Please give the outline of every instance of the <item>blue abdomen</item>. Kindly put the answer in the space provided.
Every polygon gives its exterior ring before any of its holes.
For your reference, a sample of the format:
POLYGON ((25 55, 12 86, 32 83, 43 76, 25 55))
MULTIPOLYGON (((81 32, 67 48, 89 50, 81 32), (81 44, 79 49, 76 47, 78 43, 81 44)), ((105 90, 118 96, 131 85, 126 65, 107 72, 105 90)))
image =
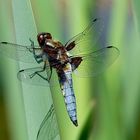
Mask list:
POLYGON ((76 103, 76 99, 75 97, 73 88, 72 75, 71 65, 69 63, 67 67, 65 68, 68 68, 64 70, 60 73, 58 73, 59 81, 60 85, 64 98, 64 99, 66 106, 67 111, 69 116, 71 120, 75 126, 78 126, 77 118, 76 103))

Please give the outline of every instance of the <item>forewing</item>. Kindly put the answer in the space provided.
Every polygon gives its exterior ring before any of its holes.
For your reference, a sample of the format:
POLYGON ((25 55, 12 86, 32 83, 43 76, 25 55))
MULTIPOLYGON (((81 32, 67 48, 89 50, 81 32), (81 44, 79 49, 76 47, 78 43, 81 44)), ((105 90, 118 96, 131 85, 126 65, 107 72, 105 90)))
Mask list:
POLYGON ((89 23, 89 24, 84 30, 84 31, 75 36, 66 43, 65 45, 66 49, 69 45, 73 44, 71 45, 75 45, 75 47, 68 52, 73 55, 76 54, 83 53, 87 53, 95 50, 97 48, 94 48, 95 45, 98 41, 100 37, 103 30, 104 24, 103 25, 103 20, 101 19, 97 19, 97 18, 93 20, 89 23), (92 46, 90 45, 91 43, 92 45, 92 46))
POLYGON ((53 105, 52 105, 49 111, 42 122, 39 129, 37 136, 37 140, 54 140, 57 135, 59 134, 57 122, 56 117, 54 112, 54 108, 53 105))
MULTIPOLYGON (((30 46, 24 46, 16 44, 5 42, 1 42, 0 45, 0 53, 3 54, 3 55, 19 61, 30 63, 34 63, 36 62, 33 55, 33 48, 30 46)), ((43 51, 40 50, 42 49, 37 46, 36 45, 34 49, 36 54, 39 54, 43 51)))
POLYGON ((104 71, 116 60, 119 55, 119 51, 116 47, 110 46, 103 48, 94 52, 92 52, 87 54, 79 55, 81 56, 83 60, 79 66, 75 71, 74 73, 81 77, 92 77, 96 76, 104 71))
POLYGON ((44 71, 38 73, 41 75, 35 74, 35 72, 40 71, 44 68, 40 67, 39 67, 24 69, 19 71, 17 75, 18 79, 23 82, 27 84, 30 84, 44 86, 54 86, 56 82, 55 81, 54 77, 51 76, 53 75, 50 69, 49 64, 44 71))

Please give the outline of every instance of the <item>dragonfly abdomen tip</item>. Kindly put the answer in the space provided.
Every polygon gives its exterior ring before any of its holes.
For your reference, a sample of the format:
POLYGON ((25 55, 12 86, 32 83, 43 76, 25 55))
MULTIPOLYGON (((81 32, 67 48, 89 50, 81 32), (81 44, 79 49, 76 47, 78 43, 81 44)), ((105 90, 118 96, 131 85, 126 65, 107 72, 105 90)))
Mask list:
POLYGON ((78 126, 78 122, 79 121, 75 120, 73 121, 72 121, 75 126, 77 127, 78 126))

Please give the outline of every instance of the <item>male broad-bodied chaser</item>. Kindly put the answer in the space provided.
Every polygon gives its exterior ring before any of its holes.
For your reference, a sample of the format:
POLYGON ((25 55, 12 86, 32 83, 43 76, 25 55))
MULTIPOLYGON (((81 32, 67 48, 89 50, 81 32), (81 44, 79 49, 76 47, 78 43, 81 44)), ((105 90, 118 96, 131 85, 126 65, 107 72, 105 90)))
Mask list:
POLYGON ((0 52, 1 52, 17 60, 25 62, 31 62, 44 63, 43 67, 38 67, 25 69, 18 72, 18 78, 23 81, 34 84, 41 83, 46 84, 51 82, 52 73, 53 69, 56 70, 60 86, 64 99, 67 111, 70 118, 74 125, 78 126, 76 107, 76 101, 73 88, 72 72, 76 71, 75 73, 80 76, 85 77, 98 75, 102 72, 110 65, 115 61, 119 54, 119 50, 116 47, 110 46, 100 48, 98 45, 95 45, 97 42, 101 32, 97 31, 99 29, 103 27, 99 19, 96 18, 85 28, 83 32, 82 32, 70 39, 64 46, 61 42, 54 40, 51 34, 46 32, 39 33, 37 36, 37 39, 39 46, 35 46, 33 41, 30 38, 31 46, 24 46, 6 42, 0 42, 0 52))

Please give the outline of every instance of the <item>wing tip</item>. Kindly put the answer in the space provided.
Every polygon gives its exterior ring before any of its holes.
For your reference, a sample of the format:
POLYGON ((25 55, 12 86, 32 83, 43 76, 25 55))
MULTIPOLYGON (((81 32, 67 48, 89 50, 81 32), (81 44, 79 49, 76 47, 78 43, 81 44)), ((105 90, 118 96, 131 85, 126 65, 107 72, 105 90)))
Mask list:
POLYGON ((8 44, 8 42, 0 42, 2 44, 8 44))
POLYGON ((92 20, 94 21, 92 22, 96 22, 98 19, 98 18, 96 18, 92 20))
POLYGON ((113 48, 113 46, 107 46, 107 48, 113 48))
POLYGON ((119 53, 117 54, 120 55, 120 50, 116 47, 112 46, 108 46, 105 48, 110 48, 108 49, 112 48, 119 53))
POLYGON ((107 46, 107 48, 113 48, 118 50, 118 51, 120 50, 116 47, 112 46, 107 46))
POLYGON ((99 18, 94 18, 93 21, 94 22, 101 20, 103 18, 97 17, 99 18))
POLYGON ((19 73, 24 71, 25 70, 20 70, 19 73))

